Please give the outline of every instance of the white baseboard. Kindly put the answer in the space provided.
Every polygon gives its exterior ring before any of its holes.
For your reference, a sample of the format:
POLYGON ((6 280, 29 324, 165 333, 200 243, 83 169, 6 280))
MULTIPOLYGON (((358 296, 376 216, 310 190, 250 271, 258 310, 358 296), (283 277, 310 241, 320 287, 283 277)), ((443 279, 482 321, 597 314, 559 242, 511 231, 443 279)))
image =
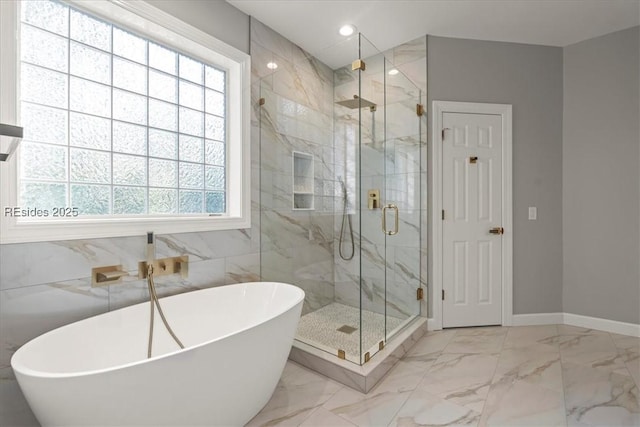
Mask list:
POLYGON ((538 313, 534 314, 527 314, 513 315, 513 326, 545 325, 554 324, 562 324, 604 331, 628 336, 640 337, 640 325, 587 316, 580 315, 569 313, 538 313))
POLYGON ((427 330, 430 331, 439 330, 442 328, 439 328, 438 329, 436 320, 433 318, 428 318, 427 321, 427 330))
POLYGON ((533 314, 525 314, 513 315, 512 319, 512 326, 546 325, 555 324, 563 324, 564 320, 564 313, 537 313, 533 314))
POLYGON ((640 337, 640 324, 635 324, 622 322, 599 318, 568 313, 564 313, 564 324, 568 325, 581 327, 590 329, 594 329, 623 335, 627 335, 636 337, 640 337))

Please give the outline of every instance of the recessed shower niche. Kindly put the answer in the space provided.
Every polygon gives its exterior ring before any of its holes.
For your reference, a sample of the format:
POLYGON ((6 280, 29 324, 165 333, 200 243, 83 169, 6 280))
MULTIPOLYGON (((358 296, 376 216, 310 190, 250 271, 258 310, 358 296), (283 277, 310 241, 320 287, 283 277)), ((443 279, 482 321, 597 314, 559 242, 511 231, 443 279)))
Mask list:
POLYGON ((314 156, 308 153, 292 151, 293 171, 293 210, 310 210, 314 209, 314 156))

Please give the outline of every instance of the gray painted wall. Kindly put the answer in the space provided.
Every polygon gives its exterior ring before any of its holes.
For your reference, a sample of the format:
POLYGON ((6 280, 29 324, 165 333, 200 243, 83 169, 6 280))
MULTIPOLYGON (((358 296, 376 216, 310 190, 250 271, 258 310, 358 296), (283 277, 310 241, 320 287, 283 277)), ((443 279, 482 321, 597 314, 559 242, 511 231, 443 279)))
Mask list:
POLYGON ((563 207, 564 273, 563 303, 565 312, 640 324, 640 275, 638 269, 640 257, 640 227, 639 223, 640 185, 639 148, 640 142, 639 76, 640 26, 567 46, 564 50, 564 78, 563 207))
POLYGON ((146 0, 150 4, 199 29, 208 33, 245 53, 249 53, 250 46, 249 21, 249 16, 225 1, 221 0, 146 0))
POLYGON ((562 119, 563 109, 562 48, 519 44, 434 37, 428 37, 428 104, 435 100, 513 104, 513 132, 514 298, 514 314, 562 312, 562 119), (538 206, 538 221, 527 220, 529 206, 538 206))

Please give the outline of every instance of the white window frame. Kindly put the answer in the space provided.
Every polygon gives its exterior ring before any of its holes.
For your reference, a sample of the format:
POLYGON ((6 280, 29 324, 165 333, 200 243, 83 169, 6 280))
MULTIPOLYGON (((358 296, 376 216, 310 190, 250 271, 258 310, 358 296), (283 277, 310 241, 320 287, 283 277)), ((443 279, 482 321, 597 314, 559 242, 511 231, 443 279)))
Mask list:
MULTIPOLYGON (((122 28, 131 30, 135 33, 227 71, 227 89, 228 109, 226 129, 226 205, 227 213, 221 216, 197 215, 153 216, 109 216, 105 218, 74 218, 50 220, 25 220, 5 215, 5 208, 18 206, 18 187, 19 153, 14 154, 8 161, 0 162, 0 244, 142 235, 149 231, 160 233, 178 233, 250 228, 251 209, 250 188, 250 56, 243 52, 142 1, 114 0, 99 0, 95 1, 65 0, 67 4, 97 16, 122 28)), ((0 122, 10 124, 19 123, 19 37, 20 19, 18 1, 0 1, 0 52, 0 122)))

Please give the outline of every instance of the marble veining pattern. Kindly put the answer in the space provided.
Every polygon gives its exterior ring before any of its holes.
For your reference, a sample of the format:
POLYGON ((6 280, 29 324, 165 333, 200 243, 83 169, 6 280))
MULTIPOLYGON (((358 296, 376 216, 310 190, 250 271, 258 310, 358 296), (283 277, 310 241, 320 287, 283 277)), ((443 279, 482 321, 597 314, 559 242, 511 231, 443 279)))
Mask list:
POLYGON ((358 392, 290 362, 278 388, 265 408, 249 425, 254 426, 379 426, 402 427, 433 426, 533 426, 540 427, 563 426, 606 427, 640 425, 640 396, 637 379, 632 376, 631 369, 624 370, 617 364, 600 364, 605 354, 617 354, 624 363, 637 364, 640 338, 565 326, 543 325, 545 326, 464 328, 429 332, 417 342, 368 394, 358 392), (308 388, 292 386, 292 372, 300 374, 297 383, 309 382, 308 388))

